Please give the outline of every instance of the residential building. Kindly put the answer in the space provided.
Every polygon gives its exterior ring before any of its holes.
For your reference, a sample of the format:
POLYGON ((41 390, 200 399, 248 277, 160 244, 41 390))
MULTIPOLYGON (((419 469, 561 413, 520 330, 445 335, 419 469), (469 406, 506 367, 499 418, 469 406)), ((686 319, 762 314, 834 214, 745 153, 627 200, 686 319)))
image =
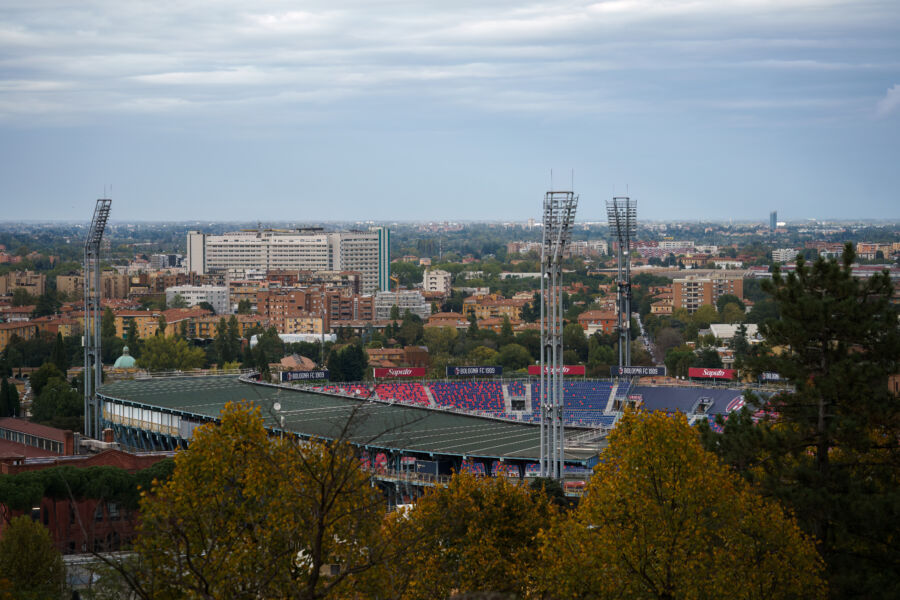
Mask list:
POLYGON ((452 275, 447 271, 436 269, 437 270, 425 269, 423 276, 423 290, 429 292, 438 292, 444 294, 449 294, 451 290, 452 275))
MULTIPOLYGON (((128 297, 130 290, 130 277, 126 274, 122 274, 112 271, 105 271, 101 273, 100 290, 101 298, 110 299, 123 299, 128 297)), ((84 291, 84 279, 82 274, 77 274, 73 275, 63 275, 57 276, 56 285, 58 291, 74 298, 82 298, 84 291)))
POLYGON ((375 227, 367 231, 326 232, 320 227, 290 231, 282 230, 248 230, 214 236, 191 230, 187 235, 187 270, 201 275, 212 272, 226 272, 231 279, 245 279, 249 271, 291 270, 314 271, 359 271, 362 277, 362 292, 369 293, 379 290, 388 290, 390 286, 390 231, 384 227, 375 227))
POLYGON ((27 340, 34 339, 37 335, 38 328, 36 324, 27 322, 10 322, 8 323, 0 323, 0 353, 4 350, 14 336, 27 340))
POLYGON ((430 304, 425 299, 421 292, 417 290, 402 290, 395 292, 388 292, 380 291, 375 296, 374 315, 376 320, 390 319, 392 306, 398 306, 399 311, 401 318, 407 310, 425 320, 430 316, 431 312, 430 304))
POLYGON ((591 310, 581 313, 578 317, 578 322, 585 331, 586 335, 590 336, 599 331, 600 333, 605 334, 615 333, 617 325, 617 313, 610 311, 591 310))
POLYGON ((182 266, 183 258, 181 254, 152 254, 150 257, 150 265, 153 270, 161 270, 171 268, 177 268, 182 266))
POLYGON ((203 285, 199 286, 184 285, 180 286, 174 286, 166 289, 166 304, 171 307, 177 296, 181 296, 188 306, 196 306, 203 302, 209 303, 217 315, 227 314, 231 314, 231 307, 229 301, 229 288, 226 286, 215 286, 203 285))
POLYGON ((35 296, 43 295, 46 290, 46 275, 26 270, 27 271, 11 271, 0 276, 0 295, 10 295, 17 289, 23 289, 29 294, 35 296))
POLYGON ((799 252, 798 250, 790 248, 780 248, 772 251, 772 259, 774 262, 785 263, 793 261, 798 256, 799 252))
POLYGON ((707 277, 697 276, 689 276, 673 280, 673 309, 684 308, 690 313, 694 313, 703 305, 714 305, 719 297, 726 294, 731 294, 743 300, 743 278, 739 276, 724 274, 713 274, 707 277))

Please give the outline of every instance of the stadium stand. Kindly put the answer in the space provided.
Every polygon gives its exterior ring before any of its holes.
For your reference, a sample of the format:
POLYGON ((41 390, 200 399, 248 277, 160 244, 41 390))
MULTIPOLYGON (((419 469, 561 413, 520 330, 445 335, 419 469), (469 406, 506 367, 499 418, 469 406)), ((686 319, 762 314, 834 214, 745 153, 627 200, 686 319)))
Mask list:
POLYGON ((512 478, 519 478, 520 474, 518 466, 502 462, 498 460, 494 460, 491 466, 491 472, 492 476, 497 477, 503 475, 512 478))
POLYGON ((370 395, 370 390, 366 385, 358 384, 330 384, 317 389, 326 393, 346 395, 366 398, 370 395))
POLYGON ((525 478, 536 477, 540 476, 540 463, 527 463, 525 469, 525 478))
POLYGON ((393 400, 401 403, 428 406, 430 402, 422 384, 418 382, 399 382, 395 383, 379 383, 376 387, 376 392, 380 400, 393 400))
POLYGON ((461 465, 461 472, 470 473, 478 477, 484 477, 486 473, 485 465, 482 463, 469 460, 464 460, 461 465))
POLYGON ((465 410, 473 410, 490 412, 499 415, 504 413, 504 402, 502 384, 498 381, 484 381, 482 382, 435 382, 430 384, 431 391, 438 405, 445 406, 451 406, 465 410))
POLYGON ((742 389, 688 387, 659 387, 635 386, 630 393, 641 396, 643 407, 648 410, 657 411, 689 413, 694 411, 700 402, 711 403, 705 412, 709 415, 727 414, 729 405, 733 407, 741 403, 735 401, 742 398, 742 389))

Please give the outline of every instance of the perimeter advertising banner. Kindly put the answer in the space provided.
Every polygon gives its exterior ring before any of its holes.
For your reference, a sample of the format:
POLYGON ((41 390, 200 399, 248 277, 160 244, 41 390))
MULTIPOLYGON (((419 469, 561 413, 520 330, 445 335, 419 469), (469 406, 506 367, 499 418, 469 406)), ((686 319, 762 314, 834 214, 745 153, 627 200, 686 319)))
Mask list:
POLYGON ((691 378, 702 378, 725 379, 734 379, 736 371, 732 369, 712 368, 699 368, 691 367, 688 371, 688 376, 691 378))
POLYGON ((774 381, 781 381, 782 379, 779 373, 775 372, 762 372, 759 377, 761 382, 774 381))
POLYGON ((313 371, 281 371, 281 382, 301 381, 310 380, 329 380, 329 370, 315 370, 313 371))
POLYGON ((666 376, 666 369, 664 366, 660 367, 654 366, 625 366, 623 367, 611 367, 611 374, 613 377, 622 376, 666 376))
POLYGON ((501 366, 446 366, 446 372, 447 376, 497 376, 502 375, 503 367, 501 366))
POLYGON ((374 378, 378 379, 389 378, 426 377, 426 367, 395 367, 393 368, 374 368, 373 370, 374 378))
MULTIPOLYGON (((565 365, 562 367, 563 371, 563 375, 585 375, 585 365, 565 365)), ((528 375, 541 375, 541 369, 540 365, 529 365, 528 370, 528 375)), ((545 367, 545 373, 549 373, 549 367, 545 367)))

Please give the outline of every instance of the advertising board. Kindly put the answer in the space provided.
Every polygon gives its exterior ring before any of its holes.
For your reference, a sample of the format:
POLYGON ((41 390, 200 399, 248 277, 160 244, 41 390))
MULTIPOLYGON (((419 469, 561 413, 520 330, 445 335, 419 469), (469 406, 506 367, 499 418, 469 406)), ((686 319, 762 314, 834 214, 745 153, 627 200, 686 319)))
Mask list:
POLYGON ((447 376, 497 376, 502 375, 503 367, 501 366, 446 366, 446 372, 447 376))
POLYGON ((426 377, 426 367, 392 367, 390 368, 374 368, 373 370, 374 378, 378 379, 389 378, 426 377))
POLYGON ((697 367, 691 367, 688 371, 688 377, 693 378, 732 379, 735 377, 736 371, 732 369, 697 367))
MULTIPOLYGON (((563 371, 563 375, 585 375, 585 365, 565 365, 562 367, 563 371)), ((529 365, 528 370, 528 375, 541 375, 541 369, 540 365, 529 365)), ((549 373, 549 368, 545 367, 545 373, 549 373)))
POLYGON ((313 371, 282 371, 280 381, 283 382, 301 381, 312 380, 329 380, 329 370, 315 370, 313 371))
POLYGON ((623 376, 666 376, 666 368, 663 366, 628 366, 620 367, 614 366, 610 368, 612 377, 623 376))

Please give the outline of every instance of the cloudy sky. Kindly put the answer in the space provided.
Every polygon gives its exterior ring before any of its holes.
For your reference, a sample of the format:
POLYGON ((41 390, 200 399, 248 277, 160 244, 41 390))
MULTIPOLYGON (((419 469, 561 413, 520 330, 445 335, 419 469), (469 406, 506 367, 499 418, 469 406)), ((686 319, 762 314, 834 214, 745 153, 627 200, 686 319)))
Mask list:
POLYGON ((579 192, 581 219, 602 219, 606 198, 627 193, 638 200, 640 219, 765 219, 771 209, 784 218, 900 218, 900 3, 896 0, 802 0, 416 1, 2 0, 0 10, 0 219, 89 219, 94 199, 109 191, 115 219, 306 220, 523 219, 539 215, 543 193, 554 186, 579 192))

